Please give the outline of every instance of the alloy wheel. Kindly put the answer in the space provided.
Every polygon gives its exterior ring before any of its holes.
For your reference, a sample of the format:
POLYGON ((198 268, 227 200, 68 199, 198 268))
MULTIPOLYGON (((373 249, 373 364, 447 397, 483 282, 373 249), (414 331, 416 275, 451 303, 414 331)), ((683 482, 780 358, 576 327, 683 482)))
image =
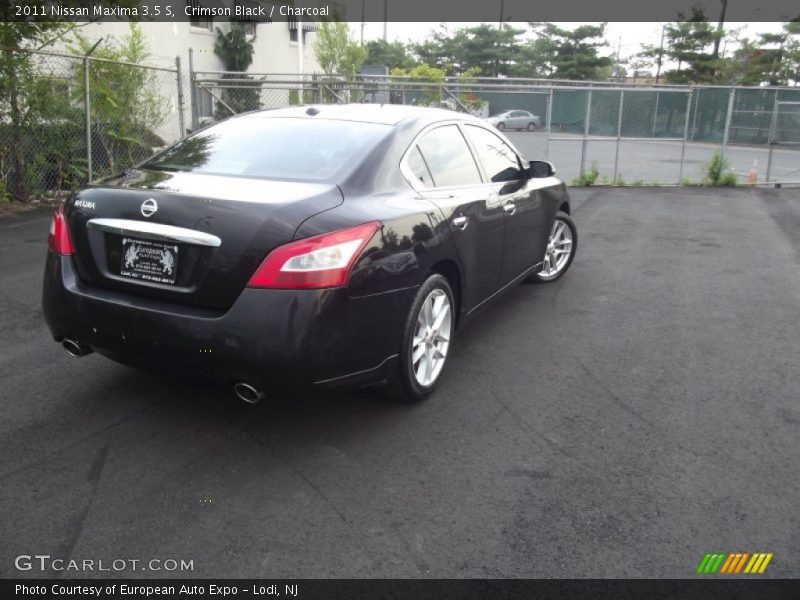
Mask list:
POLYGON ((432 386, 439 376, 446 360, 452 329, 452 307, 447 293, 441 289, 433 289, 425 299, 420 308, 412 341, 412 355, 411 359, 414 376, 418 384, 425 387, 432 386))
POLYGON ((543 267, 539 273, 540 278, 546 280, 555 278, 562 272, 568 263, 571 254, 573 250, 573 239, 572 232, 567 223, 557 218, 552 227, 545 254, 543 267))

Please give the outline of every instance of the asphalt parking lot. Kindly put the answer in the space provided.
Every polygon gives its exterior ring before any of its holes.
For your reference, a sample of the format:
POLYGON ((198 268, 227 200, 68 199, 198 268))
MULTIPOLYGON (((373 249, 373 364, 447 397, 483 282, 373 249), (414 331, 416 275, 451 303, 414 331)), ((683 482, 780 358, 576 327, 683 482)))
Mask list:
POLYGON ((71 358, 47 335, 39 300, 49 214, 41 210, 0 220, 0 577, 43 575, 14 570, 14 556, 27 553, 79 559, 193 559, 193 573, 122 572, 133 576, 263 577, 691 577, 705 552, 772 552, 775 556, 763 577, 796 577, 800 572, 800 477, 800 190, 638 189, 575 191, 580 243, 573 269, 553 286, 520 285, 459 334, 440 392, 422 405, 404 406, 368 390, 334 396, 295 396, 252 407, 234 400, 229 390, 141 373, 99 357, 71 358))

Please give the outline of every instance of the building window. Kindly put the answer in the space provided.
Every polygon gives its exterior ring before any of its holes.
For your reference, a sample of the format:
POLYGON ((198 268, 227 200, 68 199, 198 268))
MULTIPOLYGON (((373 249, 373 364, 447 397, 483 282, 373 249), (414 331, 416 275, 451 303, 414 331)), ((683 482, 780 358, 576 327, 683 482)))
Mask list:
MULTIPOLYGON (((189 22, 191 27, 208 31, 213 31, 213 18, 194 15, 190 13, 189 22)), ((196 11, 202 7, 200 0, 187 0, 186 5, 194 11, 196 11)))
MULTIPOLYGON (((298 39, 297 34, 299 29, 290 29, 290 42, 297 43, 298 39)), ((305 46, 307 43, 307 31, 303 30, 303 37, 302 41, 305 46)))
POLYGON ((244 21, 239 23, 240 24, 246 36, 251 38, 256 36, 256 27, 257 23, 252 21, 244 21))

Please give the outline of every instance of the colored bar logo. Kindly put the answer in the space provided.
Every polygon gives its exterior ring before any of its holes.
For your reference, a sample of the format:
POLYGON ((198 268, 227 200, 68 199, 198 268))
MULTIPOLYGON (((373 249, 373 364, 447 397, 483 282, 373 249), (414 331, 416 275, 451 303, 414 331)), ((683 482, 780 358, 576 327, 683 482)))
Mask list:
POLYGON ((735 553, 709 553, 705 554, 696 571, 699 574, 760 574, 764 572, 773 557, 773 553, 756 553, 739 552, 735 553))

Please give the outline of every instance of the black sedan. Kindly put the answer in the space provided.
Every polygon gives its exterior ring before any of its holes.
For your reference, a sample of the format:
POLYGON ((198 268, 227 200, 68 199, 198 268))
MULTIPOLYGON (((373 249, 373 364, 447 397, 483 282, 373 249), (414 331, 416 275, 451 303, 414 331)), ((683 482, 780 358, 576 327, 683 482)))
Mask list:
POLYGON ((255 403, 277 386, 307 384, 322 387, 382 385, 412 401, 427 396, 439 382, 457 329, 502 291, 522 281, 549 282, 563 276, 573 260, 578 238, 565 189, 547 162, 523 160, 507 139, 477 118, 444 110, 397 106, 351 105, 288 108, 240 115, 197 132, 136 167, 77 191, 56 213, 52 221, 43 290, 44 313, 54 338, 76 357, 96 352, 128 365, 217 379, 233 384, 237 397, 255 403))

